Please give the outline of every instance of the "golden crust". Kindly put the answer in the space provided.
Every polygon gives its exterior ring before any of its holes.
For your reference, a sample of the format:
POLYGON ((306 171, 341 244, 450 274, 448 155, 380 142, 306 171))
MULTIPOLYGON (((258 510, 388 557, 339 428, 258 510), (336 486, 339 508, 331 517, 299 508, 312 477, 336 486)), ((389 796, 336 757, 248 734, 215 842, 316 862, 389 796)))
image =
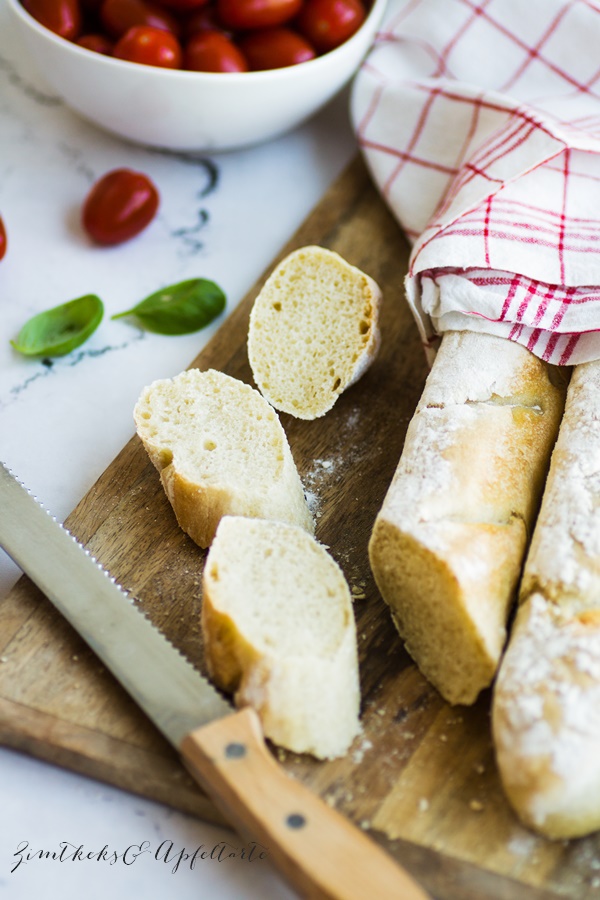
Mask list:
POLYGON ((515 593, 563 407, 565 386, 554 378, 554 370, 521 347, 491 336, 466 333, 446 334, 416 412, 410 424, 401 460, 374 527, 369 550, 375 580, 414 659, 450 703, 471 703, 494 677, 505 638, 506 618, 515 593))

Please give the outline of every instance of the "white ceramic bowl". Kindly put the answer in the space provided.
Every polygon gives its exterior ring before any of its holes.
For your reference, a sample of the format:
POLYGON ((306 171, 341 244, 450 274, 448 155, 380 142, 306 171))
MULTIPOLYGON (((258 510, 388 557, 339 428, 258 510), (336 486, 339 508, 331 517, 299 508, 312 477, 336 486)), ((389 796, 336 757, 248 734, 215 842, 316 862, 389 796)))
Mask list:
POLYGON ((354 73, 372 42, 387 0, 375 0, 370 12, 362 26, 351 38, 334 50, 316 59, 283 69, 244 73, 208 73, 166 69, 130 63, 85 50, 46 29, 27 13, 17 0, 6 0, 16 26, 43 77, 71 108, 100 127, 135 142, 169 149, 219 151, 261 142, 289 130, 313 114, 335 95, 354 73))

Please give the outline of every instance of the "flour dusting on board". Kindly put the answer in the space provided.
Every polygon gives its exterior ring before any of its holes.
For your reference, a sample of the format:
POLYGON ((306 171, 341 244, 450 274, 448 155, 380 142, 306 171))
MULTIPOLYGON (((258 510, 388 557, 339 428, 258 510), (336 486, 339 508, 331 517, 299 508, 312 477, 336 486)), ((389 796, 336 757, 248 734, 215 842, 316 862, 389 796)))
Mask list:
POLYGON ((343 468, 353 462, 354 456, 352 451, 353 445, 351 434, 359 426, 360 418, 360 409, 354 405, 349 411, 338 433, 338 444, 329 455, 313 459, 311 467, 304 473, 303 482, 305 496, 311 513, 317 520, 322 514, 322 504, 324 491, 341 479, 343 468))
POLYGON ((315 459, 311 468, 304 476, 303 482, 305 495, 311 514, 317 519, 322 515, 321 506, 321 493, 325 476, 334 469, 335 465, 334 460, 315 459))

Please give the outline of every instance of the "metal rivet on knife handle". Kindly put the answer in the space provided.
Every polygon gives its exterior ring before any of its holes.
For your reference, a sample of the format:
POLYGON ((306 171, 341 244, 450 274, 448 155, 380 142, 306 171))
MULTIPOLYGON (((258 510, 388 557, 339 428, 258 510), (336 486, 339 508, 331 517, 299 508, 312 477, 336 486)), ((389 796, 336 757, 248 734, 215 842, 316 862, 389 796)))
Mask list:
POLYGON ((225 756, 230 759, 236 759, 243 758, 246 754, 246 748, 244 744, 238 743, 229 743, 225 749, 225 756))

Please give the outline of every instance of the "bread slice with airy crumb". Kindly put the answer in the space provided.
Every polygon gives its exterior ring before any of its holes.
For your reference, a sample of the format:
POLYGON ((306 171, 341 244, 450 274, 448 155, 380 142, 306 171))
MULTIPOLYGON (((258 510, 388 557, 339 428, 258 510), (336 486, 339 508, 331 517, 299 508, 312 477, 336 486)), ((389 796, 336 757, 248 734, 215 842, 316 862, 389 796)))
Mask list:
POLYGON ((258 712, 266 736, 279 745, 299 753, 309 753, 319 758, 334 758, 344 754, 359 731, 359 685, 356 631, 350 593, 342 571, 322 545, 300 528, 278 522, 226 516, 222 519, 207 558, 203 578, 202 630, 205 644, 205 658, 210 676, 222 690, 234 693, 237 706, 251 705, 258 712))
POLYGON ((209 547, 221 517, 226 514, 276 519, 296 525, 312 533, 314 525, 286 436, 275 412, 259 393, 247 384, 215 370, 202 371, 191 369, 172 378, 156 381, 144 389, 133 412, 137 431, 152 461, 160 473, 161 480, 181 528, 201 547, 209 547))
POLYGON ((344 390, 360 378, 375 357, 381 340, 378 326, 381 292, 374 280, 334 252, 317 246, 307 246, 290 254, 274 270, 257 297, 250 316, 248 354, 255 381, 260 391, 275 408, 303 419, 314 419, 326 413, 344 390))

